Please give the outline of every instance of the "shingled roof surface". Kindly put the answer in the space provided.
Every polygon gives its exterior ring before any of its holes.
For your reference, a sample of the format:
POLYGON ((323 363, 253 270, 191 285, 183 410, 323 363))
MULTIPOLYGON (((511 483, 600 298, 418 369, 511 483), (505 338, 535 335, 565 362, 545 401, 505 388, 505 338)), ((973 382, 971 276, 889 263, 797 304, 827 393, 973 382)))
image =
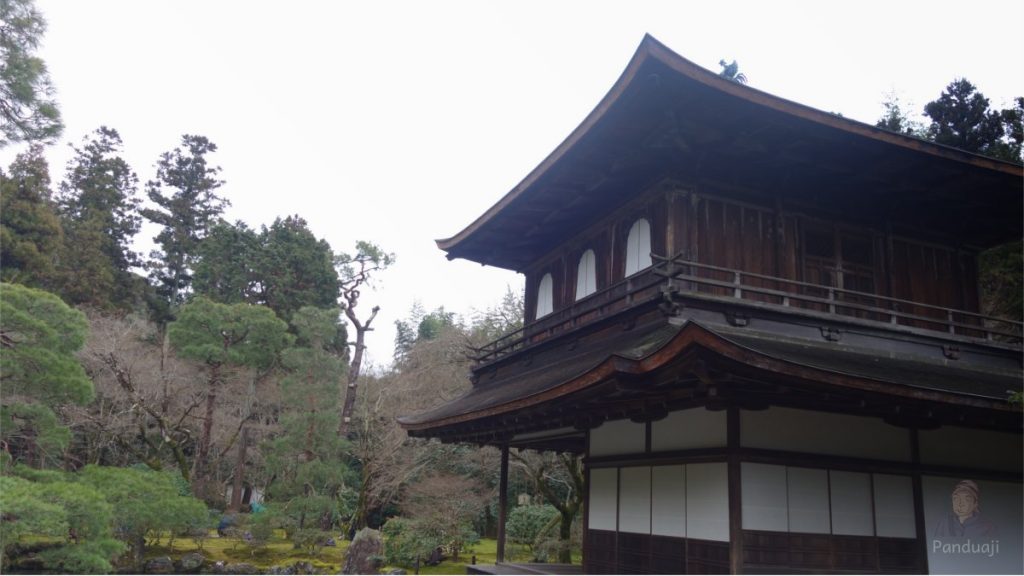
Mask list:
POLYGON ((492 374, 484 374, 476 385, 463 396, 429 411, 398 419, 405 428, 418 429, 512 411, 524 406, 538 404, 561 387, 572 386, 574 391, 597 384, 609 375, 595 373, 598 368, 615 359, 634 365, 648 358, 677 339, 691 342, 675 352, 672 357, 680 357, 692 346, 706 346, 706 342, 715 342, 717 347, 752 353, 760 359, 781 362, 794 367, 820 371, 822 375, 839 375, 863 381, 945 394, 947 401, 959 397, 1004 403, 1010 391, 1022 389, 1021 371, 966 368, 952 363, 919 359, 894 358, 807 340, 788 340, 772 335, 733 329, 724 326, 709 328, 691 321, 681 326, 669 324, 653 324, 624 333, 622 337, 610 338, 579 352, 571 351, 572 341, 547 347, 533 355, 525 354, 523 360, 503 366, 492 374), (691 340, 685 337, 700 333, 700 338, 691 340))

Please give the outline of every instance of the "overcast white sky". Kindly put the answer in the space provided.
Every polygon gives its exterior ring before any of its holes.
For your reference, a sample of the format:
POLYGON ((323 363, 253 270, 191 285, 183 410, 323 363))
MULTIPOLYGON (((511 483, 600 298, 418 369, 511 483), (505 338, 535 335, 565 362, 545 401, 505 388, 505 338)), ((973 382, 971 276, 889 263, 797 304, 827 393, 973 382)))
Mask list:
MULTIPOLYGON (((143 181, 153 178, 156 156, 177 145, 183 132, 206 135, 221 148, 211 159, 223 168, 223 194, 233 202, 226 216, 257 227, 289 214, 298 214, 337 251, 350 250, 357 239, 370 240, 397 254, 398 262, 362 300, 382 307, 369 342, 371 360, 380 366, 391 359, 395 320, 405 316, 416 299, 428 310, 441 305, 461 313, 496 303, 508 284, 519 290, 522 276, 462 261, 447 262, 432 240, 454 235, 511 189, 579 124, 616 80, 646 32, 686 58, 717 72, 719 59, 736 60, 754 88, 872 124, 881 114, 884 93, 894 90, 916 112, 956 77, 967 77, 999 108, 1024 91, 1024 42, 1020 33, 1024 1, 935 2, 887 1, 827 2, 553 2, 520 0, 507 2, 119 1, 36 0, 50 25, 41 54, 50 68, 66 124, 65 140, 47 153, 56 183, 69 156, 67 145, 103 124, 121 131, 127 158, 143 181)), ((0 161, 6 166, 21 147, 0 150, 0 161)), ((148 251, 153 230, 145 229, 138 245, 148 251)))

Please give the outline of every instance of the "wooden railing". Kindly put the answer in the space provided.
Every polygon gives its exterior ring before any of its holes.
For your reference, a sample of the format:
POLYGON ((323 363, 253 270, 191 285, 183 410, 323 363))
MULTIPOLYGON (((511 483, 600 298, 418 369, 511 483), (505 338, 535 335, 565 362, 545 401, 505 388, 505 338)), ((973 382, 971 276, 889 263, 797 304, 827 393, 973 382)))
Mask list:
POLYGON ((669 258, 654 256, 656 274, 667 279, 670 287, 680 291, 719 296, 777 306, 784 308, 808 310, 888 324, 943 332, 952 335, 983 339, 988 341, 1021 342, 1024 326, 1021 322, 938 306, 835 287, 814 284, 720 267, 686 260, 679 256, 669 258))
POLYGON ((652 267, 588 296, 575 301, 572 305, 559 309, 515 331, 505 335, 479 348, 472 348, 472 356, 477 363, 484 364, 518 351, 536 342, 590 323, 632 306, 639 301, 647 301, 660 298, 660 289, 666 281, 652 267))
POLYGON ((1018 321, 868 293, 747 272, 690 261, 679 255, 672 257, 653 256, 654 266, 529 324, 473 351, 474 359, 480 364, 489 363, 553 336, 593 322, 640 302, 660 298, 663 292, 720 300, 739 300, 789 313, 837 316, 865 321, 878 325, 897 326, 988 342, 1021 343, 1024 324, 1018 321))

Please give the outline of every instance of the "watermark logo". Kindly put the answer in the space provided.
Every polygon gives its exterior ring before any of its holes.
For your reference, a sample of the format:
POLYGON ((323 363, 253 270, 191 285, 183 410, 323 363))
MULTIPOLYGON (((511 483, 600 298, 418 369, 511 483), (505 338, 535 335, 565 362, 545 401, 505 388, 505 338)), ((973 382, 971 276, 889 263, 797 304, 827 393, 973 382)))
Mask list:
POLYGON ((957 483, 951 492, 951 508, 936 525, 931 544, 931 553, 967 555, 978 555, 993 557, 999 553, 998 527, 982 514, 981 503, 981 492, 976 481, 964 479, 957 483))

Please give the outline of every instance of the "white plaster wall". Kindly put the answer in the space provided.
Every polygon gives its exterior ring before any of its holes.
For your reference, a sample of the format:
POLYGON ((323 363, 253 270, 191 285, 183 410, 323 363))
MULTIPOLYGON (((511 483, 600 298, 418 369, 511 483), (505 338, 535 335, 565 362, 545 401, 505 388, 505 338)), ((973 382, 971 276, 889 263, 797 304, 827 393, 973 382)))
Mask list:
POLYGON ((741 411, 741 443, 744 447, 780 450, 899 461, 911 461, 910 434, 908 430, 886 424, 881 419, 776 407, 761 411, 741 411))
POLYGON ((641 453, 645 452, 646 436, 645 424, 631 422, 630 420, 619 420, 606 422, 590 431, 590 456, 608 456, 641 453))
POLYGON ((727 443, 726 411, 710 411, 700 407, 686 410, 672 412, 665 418, 652 423, 652 451, 661 451, 706 448, 725 447, 727 443))
POLYGON ((918 432, 921 459, 924 464, 959 466, 998 470, 1021 471, 1024 448, 1021 434, 1016 434, 947 426, 932 430, 923 430, 918 432))

